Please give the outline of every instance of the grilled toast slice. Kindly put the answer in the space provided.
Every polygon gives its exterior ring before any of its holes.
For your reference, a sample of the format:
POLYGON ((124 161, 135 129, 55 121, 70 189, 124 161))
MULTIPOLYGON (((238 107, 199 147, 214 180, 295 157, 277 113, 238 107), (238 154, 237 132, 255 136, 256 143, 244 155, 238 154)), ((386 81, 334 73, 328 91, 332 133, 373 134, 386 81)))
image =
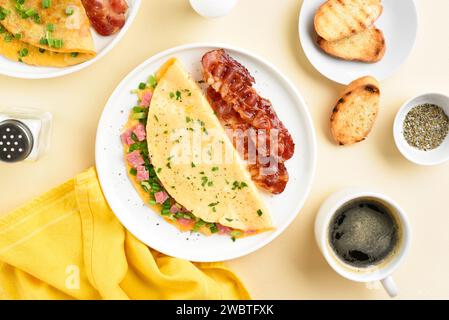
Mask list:
POLYGON ((328 41, 335 41, 343 39, 360 32, 370 27, 379 17, 383 10, 381 0, 329 0, 320 6, 316 13, 314 20, 315 29, 319 36, 328 41))
POLYGON ((318 35, 317 44, 327 53, 331 55, 345 60, 358 61, 369 63, 374 63, 380 61, 384 56, 386 48, 385 39, 382 31, 374 27, 360 32, 350 37, 335 41, 328 41, 318 35))
POLYGON ((380 90, 378 81, 372 77, 368 76, 353 81, 345 90, 333 110, 331 118, 331 129, 334 139, 341 145, 350 145, 365 140, 372 129, 378 114, 380 99, 380 90))

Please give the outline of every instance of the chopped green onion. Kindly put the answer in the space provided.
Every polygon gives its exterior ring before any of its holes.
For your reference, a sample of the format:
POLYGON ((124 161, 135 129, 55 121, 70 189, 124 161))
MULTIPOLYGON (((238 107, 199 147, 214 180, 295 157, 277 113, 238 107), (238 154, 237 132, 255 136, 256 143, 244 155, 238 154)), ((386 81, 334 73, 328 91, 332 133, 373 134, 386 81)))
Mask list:
POLYGON ((150 186, 149 182, 145 181, 142 181, 141 184, 145 191, 146 192, 148 192, 151 188, 151 184, 150 186))
POLYGON ((240 237, 244 234, 240 231, 238 230, 234 230, 230 232, 230 236, 234 238, 240 237))
POLYGON ((9 15, 10 11, 10 10, 5 9, 2 7, 0 7, 0 20, 4 20, 6 17, 7 16, 9 15))
POLYGON ((27 48, 22 48, 24 49, 21 49, 18 53, 20 57, 24 57, 28 55, 29 52, 27 48))
POLYGON ((6 34, 4 37, 4 41, 7 42, 11 42, 13 38, 14 37, 10 34, 6 34))
POLYGON ((63 44, 63 40, 61 39, 51 39, 53 40, 53 43, 52 47, 57 48, 57 49, 62 48, 63 44))
POLYGON ((131 168, 129 172, 130 172, 131 175, 136 175, 137 174, 137 170, 135 168, 131 168))
POLYGON ((153 75, 152 75, 148 78, 148 82, 149 86, 154 87, 152 88, 156 88, 157 84, 157 81, 155 76, 153 75))
POLYGON ((132 111, 135 113, 137 113, 146 112, 147 110, 147 108, 138 106, 134 107, 133 107, 132 111))
POLYGON ((34 16, 33 14, 33 19, 36 23, 40 24, 41 23, 41 19, 38 13, 37 12, 34 16))
POLYGON ((193 230, 194 231, 196 232, 197 231, 203 226, 207 223, 201 219, 199 219, 195 224, 193 230))
POLYGON ((139 89, 142 90, 144 90, 146 88, 146 84, 143 82, 142 81, 139 85, 139 89))
POLYGON ((26 10, 25 13, 28 17, 31 17, 36 15, 37 13, 36 9, 31 8, 31 9, 26 10))
POLYGON ((209 230, 210 228, 211 233, 216 233, 218 232, 218 228, 216 224, 214 223, 209 225, 209 230))
POLYGON ((70 6, 68 6, 65 10, 66 15, 70 16, 73 15, 74 11, 74 8, 70 6))
POLYGON ((132 118, 132 119, 136 120, 143 119, 147 118, 147 113, 142 112, 140 113, 133 113, 132 118))
POLYGON ((51 0, 42 0, 42 7, 45 9, 47 9, 51 6, 52 2, 51 0))

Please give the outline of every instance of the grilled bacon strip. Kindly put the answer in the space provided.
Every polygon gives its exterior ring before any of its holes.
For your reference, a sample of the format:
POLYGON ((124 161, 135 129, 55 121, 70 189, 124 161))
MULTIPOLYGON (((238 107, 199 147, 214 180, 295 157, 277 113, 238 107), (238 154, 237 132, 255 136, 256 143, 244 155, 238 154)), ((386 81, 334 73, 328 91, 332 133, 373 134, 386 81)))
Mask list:
POLYGON ((82 0, 82 3, 85 9, 91 23, 94 28, 100 35, 104 36, 108 36, 113 34, 120 30, 124 25, 126 21, 126 17, 125 16, 128 9, 128 3, 124 0, 82 0))
MULTIPOLYGON (((255 163, 251 162, 248 166, 252 179, 258 186, 273 194, 279 194, 283 192, 289 179, 288 173, 282 159, 274 159, 275 166, 270 166, 271 160, 266 163, 261 163, 259 154, 256 154, 255 163)), ((233 109, 232 105, 225 102, 222 98, 220 94, 211 87, 207 89, 206 95, 210 103, 221 123, 227 129, 233 129, 227 132, 235 147, 238 136, 237 135, 238 132, 247 133, 249 129, 254 129, 251 124, 243 120, 239 114, 233 109)), ((243 153, 240 155, 247 161, 249 157, 248 153, 250 145, 254 147, 257 152, 260 152, 257 139, 249 141, 249 137, 246 133, 243 137, 244 141, 243 146, 243 150, 237 150, 243 153)), ((269 150, 269 143, 266 142, 267 148, 262 156, 270 157, 269 150)))
POLYGON ((205 80, 216 92, 220 94, 222 99, 234 109, 240 116, 242 120, 257 129, 264 129, 268 132, 273 129, 278 129, 278 145, 277 147, 279 158, 285 161, 289 159, 293 156, 295 146, 291 135, 277 116, 270 101, 261 97, 252 86, 256 82, 246 68, 227 54, 223 49, 209 51, 202 57, 203 75, 205 80))

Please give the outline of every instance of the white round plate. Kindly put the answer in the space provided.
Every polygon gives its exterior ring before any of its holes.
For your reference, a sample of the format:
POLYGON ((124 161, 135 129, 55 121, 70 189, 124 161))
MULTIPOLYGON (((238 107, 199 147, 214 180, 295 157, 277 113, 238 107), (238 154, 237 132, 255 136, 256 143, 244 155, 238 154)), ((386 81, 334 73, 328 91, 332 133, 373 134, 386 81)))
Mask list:
POLYGON ((381 81, 392 75, 406 60, 413 48, 417 34, 418 24, 418 20, 416 8, 414 0, 382 0, 383 12, 375 24, 378 28, 383 31, 386 41, 386 53, 382 60, 376 63, 371 64, 359 62, 354 62, 342 60, 331 56, 322 51, 316 43, 316 33, 314 27, 314 17, 317 10, 326 0, 304 0, 300 13, 299 24, 299 34, 302 47, 307 57, 313 66, 324 76, 336 82, 343 84, 348 84, 354 80, 363 76, 370 75, 381 81))
POLYGON ((122 81, 112 94, 104 110, 99 123, 96 140, 96 165, 103 192, 111 208, 125 227, 145 244, 167 255, 198 262, 224 261, 248 254, 266 245, 284 231, 300 211, 309 192, 315 171, 316 159, 316 143, 313 124, 304 100, 289 80, 268 62, 246 51, 221 44, 192 44, 174 48, 156 55, 139 66, 122 81), (231 55, 247 67, 256 80, 256 88, 261 95, 271 100, 279 117, 291 133, 296 145, 295 155, 286 164, 290 176, 290 180, 284 192, 277 196, 264 196, 272 217, 276 230, 241 239, 234 242, 227 236, 214 235, 209 237, 194 233, 180 231, 165 221, 142 201, 127 176, 122 146, 119 135, 128 118, 130 110, 136 104, 136 96, 130 93, 140 82, 144 82, 167 60, 172 57, 178 58, 194 79, 201 80, 201 58, 207 52, 217 48, 224 48, 231 55))
POLYGON ((92 36, 97 54, 94 58, 83 63, 77 65, 61 68, 33 66, 10 60, 0 55, 0 74, 12 77, 26 79, 41 79, 58 77, 76 72, 89 66, 103 57, 121 40, 128 30, 136 16, 142 0, 126 0, 129 6, 124 27, 117 33, 111 36, 105 37, 100 35, 91 27, 92 36))

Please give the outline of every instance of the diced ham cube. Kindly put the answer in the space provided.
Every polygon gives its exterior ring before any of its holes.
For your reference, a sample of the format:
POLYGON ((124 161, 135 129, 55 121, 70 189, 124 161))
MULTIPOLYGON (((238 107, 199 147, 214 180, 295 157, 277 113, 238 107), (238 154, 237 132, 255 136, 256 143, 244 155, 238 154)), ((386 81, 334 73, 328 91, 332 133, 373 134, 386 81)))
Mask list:
POLYGON ((127 130, 121 134, 121 140, 123 144, 125 144, 130 145, 134 143, 134 142, 131 137, 132 133, 132 131, 133 130, 129 129, 127 130))
POLYGON ((245 233, 245 235, 253 235, 257 234, 257 230, 246 230, 245 233))
POLYGON ((149 173, 146 169, 145 166, 139 166, 136 168, 137 172, 136 177, 138 181, 145 181, 149 179, 149 173))
POLYGON ((181 219, 177 219, 177 221, 181 227, 182 226, 185 229, 190 230, 194 228, 195 222, 195 221, 191 219, 179 218, 181 219))
POLYGON ((174 205, 172 205, 171 209, 170 207, 170 212, 174 214, 180 212, 180 210, 178 206, 174 205))
POLYGON ((140 105, 143 106, 150 106, 151 101, 152 97, 152 92, 150 91, 146 91, 142 96, 140 105))
POLYGON ((220 224, 216 224, 217 226, 217 227, 219 234, 226 235, 224 234, 229 234, 232 230, 231 228, 224 226, 220 224))
POLYGON ((157 192, 154 194, 156 203, 163 204, 169 197, 167 193, 163 191, 159 191, 161 192, 157 192))
POLYGON ((144 141, 146 138, 146 130, 145 126, 141 123, 137 124, 133 130, 133 132, 136 136, 139 142, 140 141, 144 141))
POLYGON ((141 166, 145 163, 139 151, 136 150, 126 155, 126 159, 133 168, 138 168, 136 167, 141 166))

